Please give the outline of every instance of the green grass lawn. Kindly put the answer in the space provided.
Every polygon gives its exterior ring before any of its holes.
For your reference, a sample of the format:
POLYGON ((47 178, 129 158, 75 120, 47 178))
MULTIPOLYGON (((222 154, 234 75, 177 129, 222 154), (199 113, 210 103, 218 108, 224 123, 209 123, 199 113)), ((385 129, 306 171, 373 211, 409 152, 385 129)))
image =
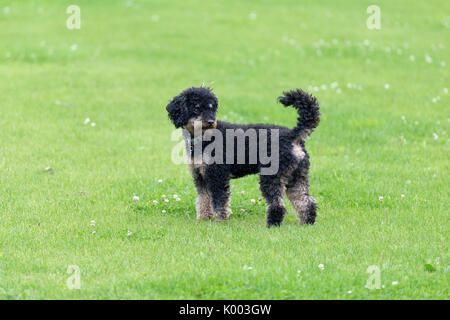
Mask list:
POLYGON ((0 1, 0 299, 392 299, 448 299, 449 266, 449 110, 450 21, 448 1, 376 1, 381 9, 381 31, 366 28, 367 7, 375 1, 277 1, 187 1, 144 0, 98 1, 0 1), (260 196, 257 176, 232 181, 232 218, 224 223, 195 220, 195 189, 187 167, 171 163, 171 151, 178 141, 170 139, 174 130, 164 109, 171 98, 187 87, 200 85, 202 81, 215 81, 214 90, 220 100, 218 119, 241 123, 267 122, 294 127, 297 113, 276 103, 276 98, 283 90, 300 87, 313 93, 321 103, 322 122, 306 144, 311 158, 310 187, 321 208, 315 226, 298 226, 292 207, 281 228, 265 228, 265 203, 249 203, 260 196), (81 7, 81 30, 66 29, 66 7, 74 3, 81 7), (365 288, 370 275, 366 271, 370 265, 380 268, 381 289, 365 288), (80 268, 81 289, 68 290, 69 265, 80 268), (176 193, 182 201, 173 201, 176 193))

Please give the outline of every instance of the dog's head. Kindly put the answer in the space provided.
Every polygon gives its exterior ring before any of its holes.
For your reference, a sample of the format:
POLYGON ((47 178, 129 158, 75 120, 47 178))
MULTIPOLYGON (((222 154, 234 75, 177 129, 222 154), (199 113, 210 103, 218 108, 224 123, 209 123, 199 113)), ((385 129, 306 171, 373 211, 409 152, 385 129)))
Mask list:
POLYGON ((182 127, 193 133, 194 131, 194 124, 197 120, 200 123, 203 130, 215 128, 216 126, 216 113, 218 106, 218 101, 216 96, 212 92, 210 88, 201 86, 203 87, 194 87, 186 90, 177 96, 168 104, 166 108, 169 117, 177 129, 178 128, 182 127))

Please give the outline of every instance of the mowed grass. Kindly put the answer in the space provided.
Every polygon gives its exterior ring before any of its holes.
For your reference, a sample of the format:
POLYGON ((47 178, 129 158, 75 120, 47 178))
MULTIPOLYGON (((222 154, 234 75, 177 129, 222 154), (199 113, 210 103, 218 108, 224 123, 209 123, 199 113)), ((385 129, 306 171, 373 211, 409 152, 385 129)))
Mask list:
POLYGON ((373 1, 160 1, 75 1, 81 7, 81 30, 66 29, 66 9, 73 1, 1 1, 0 10, 0 299, 448 299, 449 173, 449 77, 450 55, 448 3, 444 1, 377 1, 381 9, 381 30, 366 29, 367 8, 373 1), (306 143, 311 158, 310 187, 321 208, 315 226, 298 226, 292 207, 281 228, 266 229, 264 201, 251 205, 250 200, 260 197, 257 176, 232 181, 232 218, 224 223, 195 220, 195 188, 186 166, 172 163, 170 154, 179 141, 171 139, 173 130, 164 108, 173 96, 186 88, 215 80, 214 89, 220 100, 218 118, 241 123, 267 122, 294 127, 296 110, 282 108, 275 99, 284 90, 299 87, 310 91, 319 99, 323 116, 319 127, 306 143), (69 265, 77 265, 81 274, 81 289, 70 291, 67 285, 69 265), (381 289, 364 288, 370 276, 366 271, 370 265, 380 268, 381 289), (170 203, 161 201, 165 194, 170 203))

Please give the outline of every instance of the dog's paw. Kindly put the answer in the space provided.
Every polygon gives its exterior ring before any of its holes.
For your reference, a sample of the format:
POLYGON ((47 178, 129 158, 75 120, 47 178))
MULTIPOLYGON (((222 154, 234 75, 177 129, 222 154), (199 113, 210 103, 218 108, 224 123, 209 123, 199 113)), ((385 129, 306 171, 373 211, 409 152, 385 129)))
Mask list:
POLYGON ((197 215, 196 219, 199 220, 206 220, 212 218, 212 216, 206 215, 197 215))
POLYGON ((208 210, 197 210, 197 220, 205 220, 210 219, 214 217, 214 212, 210 209, 208 210))
POLYGON ((301 212, 298 213, 297 216, 299 220, 299 225, 308 224, 314 225, 317 214, 317 206, 316 202, 312 196, 308 196, 307 199, 306 205, 301 212))
POLYGON ((198 210, 197 213, 197 217, 196 215, 197 220, 205 220, 210 219, 214 217, 214 214, 212 210, 198 210))
POLYGON ((231 210, 225 210, 227 211, 217 212, 215 214, 215 220, 218 222, 222 222, 228 220, 231 213, 231 210))
POLYGON ((267 221, 266 223, 266 227, 268 228, 275 227, 280 227, 282 222, 283 221, 267 221))

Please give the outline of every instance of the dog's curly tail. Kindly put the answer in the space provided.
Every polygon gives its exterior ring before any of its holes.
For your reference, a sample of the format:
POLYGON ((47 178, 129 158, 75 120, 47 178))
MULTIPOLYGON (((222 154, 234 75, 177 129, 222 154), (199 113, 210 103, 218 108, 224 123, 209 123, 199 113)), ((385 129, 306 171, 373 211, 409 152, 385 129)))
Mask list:
POLYGON ((299 139, 304 141, 314 130, 318 125, 320 121, 320 117, 319 106, 317 99, 311 95, 307 93, 301 89, 294 90, 283 92, 283 96, 278 97, 278 101, 286 107, 288 106, 292 106, 297 109, 299 115, 298 120, 297 126, 292 129, 295 135, 299 139))

